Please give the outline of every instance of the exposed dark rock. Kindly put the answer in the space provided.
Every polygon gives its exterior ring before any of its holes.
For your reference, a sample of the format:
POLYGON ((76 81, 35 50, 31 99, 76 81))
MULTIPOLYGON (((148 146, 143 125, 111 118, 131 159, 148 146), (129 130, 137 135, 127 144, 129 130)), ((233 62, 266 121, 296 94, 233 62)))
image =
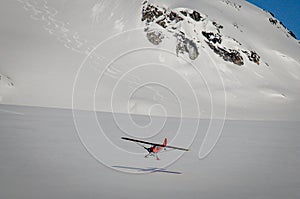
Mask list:
POLYGON ((208 45, 212 50, 226 61, 228 61, 240 66, 244 64, 243 58, 242 57, 238 51, 233 49, 227 49, 216 46, 215 46, 211 43, 210 42, 206 42, 208 45))
POLYGON ((142 17, 141 19, 142 21, 146 21, 148 23, 152 22, 159 17, 163 15, 165 11, 164 10, 164 9, 157 7, 151 4, 147 4, 147 6, 143 7, 142 13, 142 17))
POLYGON ((254 51, 249 51, 251 52, 247 51, 241 51, 246 54, 249 60, 250 61, 251 61, 257 64, 258 66, 260 63, 260 56, 254 51))
POLYGON ((262 10, 264 11, 273 17, 274 17, 274 14, 271 12, 265 9, 262 10))
POLYGON ((214 44, 218 43, 221 44, 222 40, 221 35, 218 33, 214 34, 216 33, 202 31, 202 35, 207 38, 207 39, 209 42, 213 42, 214 44))
POLYGON ((218 29, 223 29, 223 26, 219 24, 214 21, 211 23, 218 29))
POLYGON ((285 25, 280 21, 279 20, 280 25, 284 27, 286 29, 287 29, 285 25))
POLYGON ((172 11, 171 11, 169 15, 168 14, 168 18, 172 21, 174 21, 175 19, 176 23, 183 20, 183 18, 181 17, 176 13, 172 11))
POLYGON ((185 11, 181 11, 179 12, 185 16, 187 16, 187 12, 185 11))
POLYGON ((288 35, 287 35, 289 38, 288 34, 289 35, 296 39, 296 38, 295 34, 291 31, 280 21, 279 20, 280 25, 287 31, 288 35))
POLYGON ((273 23, 271 24, 276 25, 278 22, 276 19, 270 18, 269 19, 270 23, 273 23))
POLYGON ((256 52, 252 51, 251 50, 251 54, 250 57, 248 57, 250 61, 252 61, 258 65, 259 65, 260 57, 256 52))
POLYGON ((289 35, 296 39, 296 35, 291 31, 288 31, 289 35))
MULTIPOLYGON (((190 17, 196 22, 201 21, 207 18, 202 17, 200 13, 194 10, 186 9, 178 10, 174 10, 161 7, 151 4, 147 2, 143 6, 142 17, 142 21, 145 21, 146 28, 145 29, 147 39, 154 45, 159 45, 163 41, 164 37, 163 29, 167 30, 167 34, 171 33, 175 36, 177 40, 176 47, 176 54, 187 54, 191 60, 195 60, 199 56, 199 52, 198 47, 196 42, 201 43, 198 37, 193 38, 188 38, 183 31, 180 31, 179 26, 175 25, 181 21, 186 20, 185 16, 190 17), (161 28, 154 26, 150 26, 153 24, 158 24, 161 28)), ((226 48, 226 46, 222 45, 222 35, 220 30, 224 28, 223 26, 219 24, 215 21, 212 21, 213 26, 215 27, 215 31, 203 31, 201 32, 204 38, 204 40, 213 52, 220 56, 224 60, 240 66, 244 64, 243 56, 242 58, 241 54, 241 50, 235 49, 226 48)), ((247 56, 249 60, 259 65, 260 57, 256 52, 252 51, 243 51, 247 56)), ((225 4, 227 2, 235 7, 240 8, 240 6, 227 0, 224 0, 225 4)), ((224 37, 228 39, 232 39, 239 45, 243 45, 233 38, 229 37, 224 37)), ((195 34, 199 35, 199 33, 194 29, 195 34)), ((193 22, 188 20, 187 22, 193 24, 193 22)), ((239 28, 237 24, 233 24, 238 28, 239 28)), ((272 23, 273 18, 269 21, 272 23)), ((204 47, 203 45, 200 46, 204 47)))
MULTIPOLYGON (((177 37, 176 51, 177 55, 180 53, 182 54, 187 53, 192 61, 197 58, 199 54, 197 45, 193 40, 186 38, 185 34, 178 30, 176 26, 174 26, 174 22, 177 23, 184 20, 177 11, 163 8, 147 2, 144 5, 142 12, 142 16, 141 21, 145 21, 147 28, 145 28, 146 35, 148 40, 154 45, 159 45, 162 41, 164 37, 162 31, 156 30, 149 30, 150 24, 155 23, 159 25, 164 29, 168 30, 168 32, 175 32, 174 36, 177 37)), ((196 21, 201 19, 200 13, 194 11, 188 14, 196 21)), ((184 11, 180 11, 183 15, 187 16, 188 12, 184 11)))
POLYGON ((168 27, 167 26, 166 19, 165 17, 161 19, 156 21, 156 23, 164 28, 168 27))
POLYGON ((164 28, 167 28, 171 21, 175 21, 175 23, 176 23, 183 20, 183 18, 181 17, 176 13, 172 11, 170 12, 166 12, 168 11, 164 8, 159 7, 152 4, 145 4, 142 11, 142 16, 141 20, 144 21, 146 21, 146 24, 149 24, 153 22, 157 23, 159 25, 164 28))
POLYGON ((193 13, 189 13, 189 16, 194 20, 198 22, 199 21, 203 18, 202 17, 199 12, 195 11, 191 12, 193 13))

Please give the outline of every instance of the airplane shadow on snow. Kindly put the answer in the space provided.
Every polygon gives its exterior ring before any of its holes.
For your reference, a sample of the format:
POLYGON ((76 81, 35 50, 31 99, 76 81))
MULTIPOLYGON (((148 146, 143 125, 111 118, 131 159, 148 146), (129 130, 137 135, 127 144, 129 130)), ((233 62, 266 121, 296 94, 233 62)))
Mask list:
POLYGON ((111 166, 115 168, 125 169, 138 171, 143 172, 156 173, 158 173, 156 172, 161 173, 176 174, 182 174, 181 172, 173 171, 168 170, 163 168, 139 168, 135 167, 121 166, 111 166))

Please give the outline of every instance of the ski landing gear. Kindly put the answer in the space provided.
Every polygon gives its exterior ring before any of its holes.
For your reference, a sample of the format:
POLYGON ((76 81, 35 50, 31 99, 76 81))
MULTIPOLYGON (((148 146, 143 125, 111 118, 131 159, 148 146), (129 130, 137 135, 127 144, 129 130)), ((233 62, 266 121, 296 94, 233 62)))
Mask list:
POLYGON ((156 153, 152 150, 155 148, 152 147, 148 148, 144 147, 148 152, 148 154, 144 157, 146 158, 150 157, 148 156, 156 157, 156 160, 160 160, 160 159, 157 154, 158 153, 156 153))

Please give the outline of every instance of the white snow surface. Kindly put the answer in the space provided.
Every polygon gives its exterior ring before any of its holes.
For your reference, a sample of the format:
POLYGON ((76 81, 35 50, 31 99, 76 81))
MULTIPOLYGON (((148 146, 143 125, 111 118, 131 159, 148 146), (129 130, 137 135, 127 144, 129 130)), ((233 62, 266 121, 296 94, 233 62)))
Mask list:
POLYGON ((95 113, 86 111, 74 111, 75 121, 71 110, 66 109, 40 108, 0 105, 0 198, 29 199, 42 198, 46 199, 55 198, 75 199, 84 198, 171 198, 175 199, 184 198, 188 199, 197 198, 215 199, 231 198, 298 199, 300 195, 299 191, 300 175, 299 171, 300 163, 299 157, 300 153, 300 127, 299 122, 284 121, 226 121, 220 141, 211 153, 203 159, 199 159, 199 150, 211 120, 206 120, 152 117, 152 124, 147 116, 131 115, 135 125, 126 114, 115 114, 100 112, 96 113, 101 129, 95 122, 95 113), (153 158, 143 158, 147 153, 143 148, 135 144, 120 139, 121 136, 136 136, 144 140, 161 143, 164 137, 168 137, 170 145, 190 148, 190 152, 168 151, 159 154, 160 160, 153 158), (199 127, 194 127, 198 121, 199 127))
POLYGON ((5 0, 0 3, 1 17, 0 21, 1 39, 1 52, 0 73, 7 75, 14 81, 16 87, 10 97, 1 86, 0 91, 3 104, 9 104, 77 109, 162 116, 244 119, 267 120, 298 120, 300 115, 300 46, 297 40, 288 35, 287 30, 279 25, 273 26, 269 20, 270 14, 242 0, 216 0, 186 1, 181 0, 149 1, 130 1, 88 0, 84 1, 58 0, 49 1, 41 0, 21 0, 15 1, 5 0), (156 23, 147 24, 142 20, 142 8, 147 4, 154 5, 169 12, 173 11, 185 19, 177 23, 172 21, 166 29, 156 23), (224 60, 209 47, 207 40, 201 33, 203 31, 222 34, 222 43, 215 46, 239 51, 244 61, 242 66, 224 60), (198 58, 191 60, 190 57, 195 57, 195 47, 189 46, 190 53, 176 54, 176 47, 178 40, 174 35, 180 31, 197 44, 198 58), (145 28, 149 31, 159 32, 164 38, 157 46, 148 41, 145 28), (204 20, 197 22, 190 17, 180 14, 184 9, 190 13, 194 10, 200 13, 204 20), (260 57, 259 65, 248 60, 247 55, 242 50, 256 52, 260 57), (213 22, 223 26, 222 29, 217 30, 213 22))

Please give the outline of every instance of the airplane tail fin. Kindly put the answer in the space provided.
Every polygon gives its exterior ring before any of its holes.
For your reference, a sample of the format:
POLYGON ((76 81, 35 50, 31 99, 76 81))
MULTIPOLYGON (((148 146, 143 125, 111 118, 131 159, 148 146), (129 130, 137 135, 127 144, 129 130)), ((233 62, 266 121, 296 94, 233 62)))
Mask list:
POLYGON ((167 146, 167 138, 165 138, 163 144, 164 147, 167 146))

